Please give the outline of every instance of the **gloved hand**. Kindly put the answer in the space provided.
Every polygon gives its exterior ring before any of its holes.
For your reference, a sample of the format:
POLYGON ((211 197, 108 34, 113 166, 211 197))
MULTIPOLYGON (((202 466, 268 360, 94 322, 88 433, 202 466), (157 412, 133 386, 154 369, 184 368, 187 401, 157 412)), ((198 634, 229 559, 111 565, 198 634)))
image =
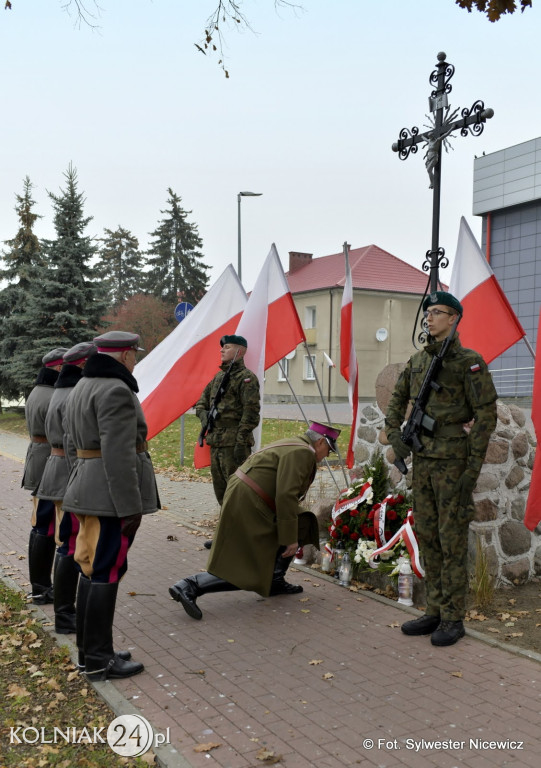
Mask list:
POLYGON ((387 437, 388 438, 397 459, 401 459, 405 460, 409 455, 411 451, 410 447, 403 442, 401 438, 401 433, 398 431, 387 437))
POLYGON ((200 421, 201 423, 201 427, 203 430, 206 429, 208 422, 208 412, 206 411, 202 411, 199 416, 200 421))
POLYGON ((239 467, 246 460, 248 456, 246 446, 242 444, 237 443, 234 447, 233 452, 233 457, 235 462, 239 467))
POLYGON ((122 518, 121 523, 121 532, 123 536, 130 538, 134 537, 141 523, 142 519, 142 514, 135 514, 122 518))
POLYGON ((460 507, 465 507, 472 503, 472 494, 476 484, 479 473, 474 469, 468 467, 459 479, 455 487, 454 493, 458 498, 458 503, 460 507))

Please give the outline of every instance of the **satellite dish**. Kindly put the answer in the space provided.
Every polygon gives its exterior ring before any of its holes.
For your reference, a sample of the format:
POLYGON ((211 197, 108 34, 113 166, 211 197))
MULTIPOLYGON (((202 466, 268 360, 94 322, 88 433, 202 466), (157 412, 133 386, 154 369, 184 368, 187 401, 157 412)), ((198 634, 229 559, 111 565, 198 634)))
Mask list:
POLYGON ((294 349, 286 355, 285 354, 285 359, 290 360, 294 358, 296 354, 296 350, 294 349))
POLYGON ((376 332, 376 339, 378 342, 382 342, 386 340, 388 337, 388 332, 386 328, 379 328, 376 332))

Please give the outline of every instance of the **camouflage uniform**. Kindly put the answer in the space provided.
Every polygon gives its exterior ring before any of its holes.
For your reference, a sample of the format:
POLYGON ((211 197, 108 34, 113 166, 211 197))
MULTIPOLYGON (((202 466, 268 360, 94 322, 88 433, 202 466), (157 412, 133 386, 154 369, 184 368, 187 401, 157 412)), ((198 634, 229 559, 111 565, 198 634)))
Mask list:
MULTIPOLYGON (((245 366, 244 362, 241 358, 232 364, 229 385, 218 406, 218 416, 211 432, 207 433, 206 440, 211 449, 211 474, 216 497, 221 506, 229 476, 247 459, 254 444, 253 431, 259 424, 260 416, 260 392, 258 377, 245 366)), ((221 366, 221 370, 205 388, 196 406, 196 414, 201 422, 202 426, 206 426, 210 409, 223 377, 232 363, 226 363, 221 366)))
MULTIPOLYGON (((462 347, 456 335, 443 359, 442 367, 436 379, 441 389, 430 394, 425 411, 437 422, 432 438, 421 431, 422 453, 413 454, 413 484, 415 528, 425 565, 427 600, 426 614, 450 621, 462 620, 465 613, 465 598, 467 587, 467 550, 469 525, 474 513, 473 498, 462 507, 456 490, 459 481, 466 469, 478 474, 482 466, 490 437, 496 425, 496 391, 484 360, 477 352, 462 347), (475 420, 468 435, 462 426, 473 419, 475 420)), ((408 403, 417 396, 432 358, 441 348, 442 342, 433 342, 411 357, 397 383, 386 414, 386 430, 389 440, 400 431, 408 403)))

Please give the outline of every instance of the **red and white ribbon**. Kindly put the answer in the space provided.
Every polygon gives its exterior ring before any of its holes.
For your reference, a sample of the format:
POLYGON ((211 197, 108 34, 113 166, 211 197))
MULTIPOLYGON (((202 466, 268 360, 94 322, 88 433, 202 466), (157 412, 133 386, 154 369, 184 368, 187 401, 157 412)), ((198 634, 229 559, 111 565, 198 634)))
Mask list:
POLYGON ((389 500, 393 499, 393 495, 388 495, 380 504, 376 504, 373 508, 374 512, 374 536, 378 548, 386 544, 385 527, 387 504, 389 500))
POLYGON ((370 495, 372 488, 371 483, 367 482, 361 487, 359 494, 352 498, 340 500, 340 497, 334 504, 332 512, 333 523, 341 513, 357 507, 360 504, 366 501, 370 495))
POLYGON ((398 531, 394 534, 390 540, 370 553, 368 561, 370 566, 375 569, 379 566, 372 560, 382 553, 391 549, 402 539, 409 554, 412 568, 415 574, 420 578, 424 578, 425 573, 420 563, 420 558, 417 540, 413 527, 414 520, 413 515, 413 510, 409 509, 407 514, 405 522, 398 531))

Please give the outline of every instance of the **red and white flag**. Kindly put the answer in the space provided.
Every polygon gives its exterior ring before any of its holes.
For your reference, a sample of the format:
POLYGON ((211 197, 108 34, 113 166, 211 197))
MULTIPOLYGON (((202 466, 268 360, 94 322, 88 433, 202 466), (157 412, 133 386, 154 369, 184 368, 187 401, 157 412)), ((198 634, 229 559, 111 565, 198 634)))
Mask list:
POLYGON ((134 374, 139 386, 138 396, 144 412, 148 427, 148 439, 152 438, 195 404, 207 384, 220 368, 219 341, 223 335, 234 334, 247 301, 246 294, 233 267, 229 265, 219 278, 195 307, 177 327, 135 367, 134 374))
POLYGON ((355 348, 353 328, 353 299, 351 271, 349 261, 348 245, 344 243, 344 252, 346 264, 346 277, 343 294, 341 310, 340 349, 340 370, 342 375, 348 382, 348 396, 350 405, 352 409, 352 425, 346 461, 347 468, 352 468, 354 463, 354 448, 359 424, 358 403, 358 366, 355 348))
POLYGON ((487 261, 464 217, 462 216, 460 226, 456 254, 452 272, 449 290, 461 303, 464 309, 464 314, 458 328, 462 346, 476 350, 489 363, 526 335, 524 330, 487 261))
POLYGON ((530 531, 534 530, 541 521, 541 335, 541 312, 540 312, 537 336, 532 405, 531 415, 537 440, 537 445, 528 496, 524 520, 524 524, 530 531))
MULTIPOLYGON (((272 244, 271 249, 264 263, 253 290, 249 296, 246 306, 236 330, 237 334, 246 338, 248 346, 244 360, 247 367, 257 375, 260 383, 261 401, 263 401, 264 371, 274 365, 306 339, 277 251, 276 246, 272 244)), ((261 430, 255 430, 256 448, 260 446, 261 430)))

